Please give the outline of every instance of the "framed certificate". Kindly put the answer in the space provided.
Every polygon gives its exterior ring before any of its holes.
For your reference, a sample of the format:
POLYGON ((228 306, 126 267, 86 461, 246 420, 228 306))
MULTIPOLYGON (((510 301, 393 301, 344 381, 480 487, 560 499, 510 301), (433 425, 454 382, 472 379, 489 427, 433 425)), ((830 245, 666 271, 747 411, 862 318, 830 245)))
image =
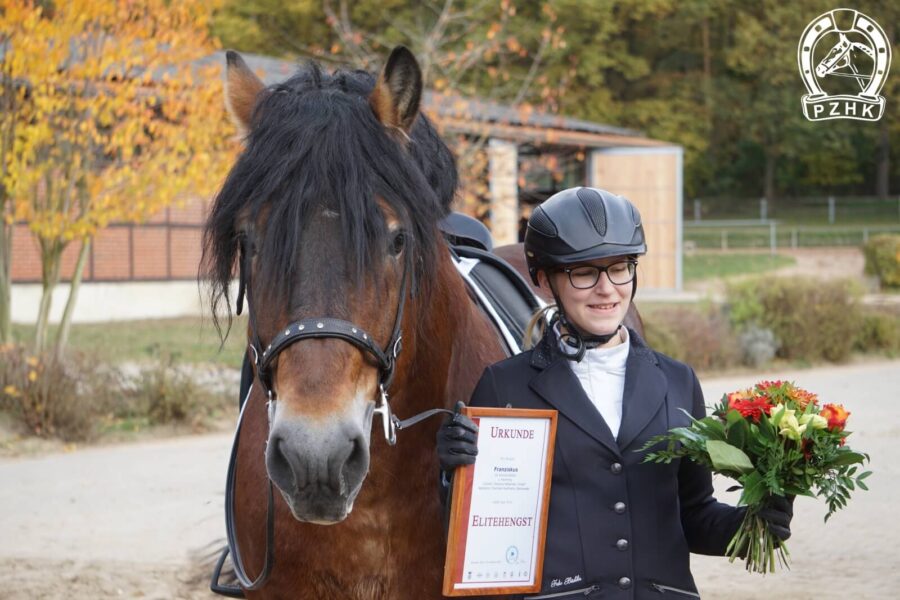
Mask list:
POLYGON ((536 592, 540 590, 557 418, 557 411, 466 407, 463 412, 478 424, 478 456, 475 464, 458 468, 454 479, 447 552, 444 571, 443 592, 444 596, 497 595, 536 592))

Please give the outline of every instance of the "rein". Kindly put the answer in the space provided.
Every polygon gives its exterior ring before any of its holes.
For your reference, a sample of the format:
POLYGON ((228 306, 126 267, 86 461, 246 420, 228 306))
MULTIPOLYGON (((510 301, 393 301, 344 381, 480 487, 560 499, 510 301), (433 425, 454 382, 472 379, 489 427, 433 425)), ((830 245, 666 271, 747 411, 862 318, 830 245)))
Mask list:
MULTIPOLYGON (((259 337, 254 304, 250 294, 251 269, 245 263, 247 254, 241 249, 239 284, 236 313, 241 315, 245 296, 249 305, 250 337, 248 348, 255 366, 256 376, 266 395, 270 428, 278 396, 271 383, 271 366, 276 357, 289 346, 305 339, 336 338, 352 344, 374 357, 379 371, 378 396, 374 413, 381 416, 385 440, 391 446, 396 445, 396 432, 409 427, 437 414, 454 414, 450 410, 438 408, 428 410, 401 421, 390 409, 387 390, 394 379, 397 360, 402 349, 402 322, 408 287, 407 265, 404 266, 398 303, 392 332, 385 349, 380 348, 366 331, 350 322, 330 317, 305 318, 291 323, 279 332, 264 349, 259 337)), ((238 423, 227 472, 225 503, 227 540, 236 578, 245 590, 258 590, 265 584, 271 573, 274 562, 274 496, 272 482, 269 478, 266 526, 266 549, 263 568, 255 579, 251 579, 245 570, 236 539, 234 512, 234 496, 238 448, 243 414, 249 401, 245 401, 238 423)), ((222 553, 216 573, 220 572, 226 554, 222 553)))

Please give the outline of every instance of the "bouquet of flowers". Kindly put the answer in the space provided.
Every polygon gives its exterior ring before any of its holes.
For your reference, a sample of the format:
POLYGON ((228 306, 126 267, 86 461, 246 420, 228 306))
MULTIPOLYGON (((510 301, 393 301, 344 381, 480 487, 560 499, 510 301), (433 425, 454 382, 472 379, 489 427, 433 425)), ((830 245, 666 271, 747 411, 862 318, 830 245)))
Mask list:
POLYGON ((868 455, 853 451, 844 442, 850 433, 844 429, 850 413, 840 404, 826 404, 820 407, 816 395, 796 386, 792 382, 762 381, 751 388, 724 395, 710 416, 698 420, 691 417, 691 426, 674 429, 649 441, 641 450, 648 450, 662 442, 666 442, 665 448, 647 453, 644 462, 665 462, 684 457, 706 466, 713 472, 735 479, 740 484, 728 490, 742 489, 739 503, 748 507, 743 523, 729 544, 727 551, 730 561, 743 556, 748 571, 762 573, 775 571, 776 555, 781 564, 788 566, 789 554, 785 545, 770 533, 766 523, 758 514, 770 496, 822 496, 829 505, 825 521, 837 510, 844 507, 855 488, 867 489, 864 479, 870 475, 870 471, 860 472, 861 465, 869 460, 868 455))

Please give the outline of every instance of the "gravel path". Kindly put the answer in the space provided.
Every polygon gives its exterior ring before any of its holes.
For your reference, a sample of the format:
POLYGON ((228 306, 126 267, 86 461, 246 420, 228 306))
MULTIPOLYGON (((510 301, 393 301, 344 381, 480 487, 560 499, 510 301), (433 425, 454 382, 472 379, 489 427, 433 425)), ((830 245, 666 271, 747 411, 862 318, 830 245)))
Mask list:
MULTIPOLYGON (((2 598, 214 598, 206 589, 208 572, 202 565, 223 537, 223 487, 231 434, 213 434, 145 443, 95 448, 28 458, 0 459, 0 577, 2 598)), ((900 559, 894 554, 900 530, 891 505, 900 488, 900 360, 768 374, 765 378, 786 378, 819 393, 824 402, 843 402, 852 412, 853 446, 872 455, 874 475, 868 480, 872 491, 858 493, 850 506, 823 525, 824 505, 806 498, 797 499, 791 546, 793 570, 764 577, 745 573, 741 566, 720 558, 694 557, 694 573, 704 598, 737 600, 806 599, 885 599, 898 597, 900 586, 900 559)), ((704 385, 708 403, 728 391, 752 384, 751 376, 707 380, 704 385)), ((723 479, 716 486, 724 490, 730 483, 723 479)), ((733 503, 735 494, 720 494, 733 503)))

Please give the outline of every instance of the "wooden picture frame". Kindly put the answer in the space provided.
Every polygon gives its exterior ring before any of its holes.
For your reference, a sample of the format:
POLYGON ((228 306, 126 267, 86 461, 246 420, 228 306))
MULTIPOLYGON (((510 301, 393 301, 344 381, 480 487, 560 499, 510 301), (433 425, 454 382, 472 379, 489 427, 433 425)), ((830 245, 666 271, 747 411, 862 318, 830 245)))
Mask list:
POLYGON ((443 589, 443 596, 500 595, 540 592, 557 422, 557 410, 543 410, 467 407, 462 411, 479 425, 479 456, 475 465, 459 466, 454 475, 443 589))

